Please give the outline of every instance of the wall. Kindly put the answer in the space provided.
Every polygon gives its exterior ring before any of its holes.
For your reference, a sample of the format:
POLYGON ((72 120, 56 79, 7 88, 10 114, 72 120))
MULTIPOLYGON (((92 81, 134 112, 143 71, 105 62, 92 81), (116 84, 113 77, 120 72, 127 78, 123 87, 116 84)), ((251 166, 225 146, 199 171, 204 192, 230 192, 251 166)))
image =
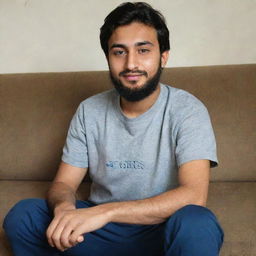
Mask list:
MULTIPOLYGON (((122 1, 113 0, 0 0, 0 73, 48 72, 94 70, 107 70, 107 65, 99 44, 99 30, 106 15, 122 1)), ((167 66, 196 66, 228 64, 256 63, 256 35, 255 31, 256 17, 256 0, 159 0, 157 1, 146 1, 162 12, 166 18, 171 33, 171 55, 167 66)))

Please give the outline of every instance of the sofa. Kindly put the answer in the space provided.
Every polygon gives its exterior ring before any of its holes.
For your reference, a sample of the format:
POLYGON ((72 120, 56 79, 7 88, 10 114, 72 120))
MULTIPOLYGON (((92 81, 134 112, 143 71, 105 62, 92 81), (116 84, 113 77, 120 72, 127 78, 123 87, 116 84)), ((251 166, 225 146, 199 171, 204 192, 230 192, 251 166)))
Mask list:
MULTIPOLYGON (((51 181, 54 177, 60 161, 63 147, 71 118, 80 102, 90 96, 113 87, 106 71, 88 71, 82 72, 7 74, 0 74, 0 223, 2 224, 4 216, 15 203, 24 198, 44 198, 51 181)), ((256 169, 255 165, 256 155, 256 64, 242 64, 238 65, 206 66, 202 67, 184 67, 166 68, 162 75, 161 81, 174 87, 184 89, 190 92, 200 99, 207 107, 210 114, 216 137, 219 162, 219 167, 211 169, 211 178, 207 205, 217 216, 225 232, 225 240, 220 256, 256 256, 256 169)), ((0 256, 12 256, 11 248, 1 226, 0 233, 0 256)), ((90 187, 90 180, 86 177, 78 191, 78 198, 85 199, 88 195, 90 187)))

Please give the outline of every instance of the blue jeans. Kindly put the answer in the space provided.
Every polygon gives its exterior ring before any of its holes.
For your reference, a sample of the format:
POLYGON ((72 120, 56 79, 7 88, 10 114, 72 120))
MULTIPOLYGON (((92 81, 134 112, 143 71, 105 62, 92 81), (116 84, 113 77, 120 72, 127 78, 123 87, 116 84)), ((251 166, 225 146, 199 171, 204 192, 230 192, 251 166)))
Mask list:
MULTIPOLYGON (((63 252, 58 251, 56 248, 51 248, 48 243, 45 234, 48 226, 53 218, 45 200, 41 199, 27 199, 19 202, 12 208, 5 218, 3 226, 10 242, 15 256, 49 256, 53 255, 74 256, 140 256, 144 255, 149 256, 217 256, 223 242, 223 232, 214 214, 208 209, 204 207, 193 205, 189 205, 182 208, 175 212, 166 222, 155 225, 140 225, 117 223, 110 223, 98 230, 84 235, 84 242, 81 243, 63 252)), ((92 202, 78 200, 76 204, 77 208, 85 208, 94 206, 92 202)))

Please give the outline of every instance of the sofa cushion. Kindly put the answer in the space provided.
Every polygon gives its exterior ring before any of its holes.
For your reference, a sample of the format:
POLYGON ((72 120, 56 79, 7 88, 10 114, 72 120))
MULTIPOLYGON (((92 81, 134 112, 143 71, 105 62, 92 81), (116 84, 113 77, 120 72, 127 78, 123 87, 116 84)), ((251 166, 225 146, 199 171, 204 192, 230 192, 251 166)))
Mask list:
POLYGON ((6 179, 35 180, 51 180, 54 176, 59 163, 70 120, 80 102, 93 94, 98 93, 108 88, 106 81, 108 81, 107 72, 74 72, 72 73, 52 73, 30 74, 12 74, 0 75, 0 93, 1 97, 0 106, 0 135, 1 139, 0 156, 0 179, 6 179))
POLYGON ((255 219, 256 213, 256 182, 214 182, 210 184, 209 191, 208 206, 217 216, 225 232, 225 241, 221 256, 252 256, 256 255, 256 223, 255 219))
MULTIPOLYGON (((108 73, 104 71, 93 72, 48 73, 34 74, 8 74, 0 75, 0 135, 1 139, 0 156, 0 179, 39 180, 51 180, 55 175, 60 159, 69 123, 79 103, 84 99, 92 95, 112 87, 108 77, 108 73)), ((212 172, 212 181, 219 181, 256 180, 255 161, 256 134, 255 130, 256 124, 256 117, 255 113, 256 105, 256 88, 255 84, 256 78, 256 64, 238 65, 223 66, 168 68, 164 70, 162 81, 175 87, 182 88, 191 92, 205 103, 210 113, 217 139, 218 151, 220 166, 212 172)))
POLYGON ((211 181, 256 181, 256 169, 255 165, 256 153, 256 87, 256 64, 249 64, 247 65, 211 66, 205 67, 188 67, 171 69, 166 69, 162 80, 175 86, 186 90, 198 97, 206 105, 209 110, 216 136, 219 162, 219 167, 212 172, 211 181))
MULTIPOLYGON (((221 256, 255 256, 256 246, 256 224, 255 220, 256 210, 256 205, 255 201, 256 195, 256 182, 215 182, 210 183, 209 192, 208 207, 215 213, 218 218, 220 223, 224 230, 225 234, 225 242, 221 252, 221 256)), ((0 203, 0 223, 2 223, 3 218, 11 207, 20 200, 26 198, 44 198, 46 192, 49 187, 50 183, 46 182, 18 181, 0 181, 1 192, 0 203)), ((8 241, 7 242, 2 229, 0 231, 0 255, 10 256, 8 241)), ((87 198, 89 191, 89 183, 82 183, 79 189, 78 196, 79 199, 83 199, 87 198)))

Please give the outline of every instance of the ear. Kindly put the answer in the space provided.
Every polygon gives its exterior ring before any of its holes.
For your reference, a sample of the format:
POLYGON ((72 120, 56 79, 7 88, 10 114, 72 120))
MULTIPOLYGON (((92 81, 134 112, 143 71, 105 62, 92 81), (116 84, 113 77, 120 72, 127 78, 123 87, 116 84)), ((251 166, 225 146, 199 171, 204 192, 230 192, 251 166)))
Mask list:
POLYGON ((168 51, 164 51, 161 55, 161 67, 164 68, 168 60, 169 56, 169 49, 168 51))

